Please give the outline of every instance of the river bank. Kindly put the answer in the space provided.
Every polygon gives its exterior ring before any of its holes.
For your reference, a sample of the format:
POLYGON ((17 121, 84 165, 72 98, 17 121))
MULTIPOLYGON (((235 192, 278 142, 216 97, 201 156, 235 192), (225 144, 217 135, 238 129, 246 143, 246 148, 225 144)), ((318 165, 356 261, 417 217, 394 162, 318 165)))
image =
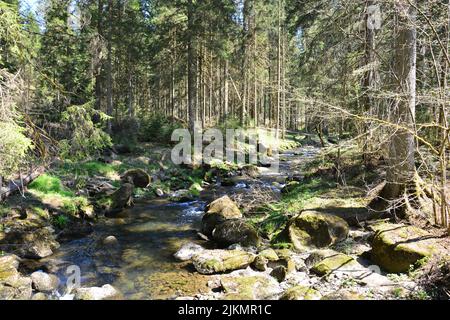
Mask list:
POLYGON ((441 252, 448 252, 448 238, 440 238, 439 229, 421 230, 402 224, 376 220, 366 208, 369 199, 364 184, 375 185, 380 177, 376 171, 356 169, 346 163, 344 169, 349 182, 343 185, 335 176, 327 158, 331 148, 320 148, 318 143, 306 140, 280 154, 280 171, 274 174, 261 167, 181 168, 170 166, 169 148, 153 146, 139 155, 131 154, 80 164, 61 163, 45 176, 45 188, 38 183, 30 186, 25 202, 19 195, 9 200, 1 230, 2 268, 10 271, 1 273, 0 294, 2 298, 49 299, 280 299, 429 299, 432 293, 420 279, 437 247, 441 259, 441 252), (258 243, 225 245, 210 235, 198 234, 204 227, 204 213, 210 209, 207 204, 226 195, 241 214, 233 231, 243 227, 256 231, 258 243), (151 180, 150 187, 133 189, 134 206, 126 208, 112 217, 104 217, 108 197, 120 188, 122 176, 130 169, 146 170, 151 180), (402 241, 418 240, 405 249, 423 254, 414 257, 412 265, 400 273, 388 271, 389 263, 373 253, 374 239, 399 242, 398 229, 402 241), (245 257, 245 261, 228 267, 224 271, 205 269, 200 257, 214 257, 224 265, 228 258, 245 257), (82 290, 68 292, 67 284, 72 274, 67 272, 71 265, 79 267, 82 290), (321 244, 305 245, 304 232, 311 241, 320 240, 321 244), (44 277, 50 284, 43 289, 36 284, 44 277), (324 234, 333 236, 322 244, 324 234), (343 232, 337 231, 336 225, 343 224, 343 232), (431 246, 430 255, 422 249, 431 246), (305 229, 305 221, 313 221, 305 229))

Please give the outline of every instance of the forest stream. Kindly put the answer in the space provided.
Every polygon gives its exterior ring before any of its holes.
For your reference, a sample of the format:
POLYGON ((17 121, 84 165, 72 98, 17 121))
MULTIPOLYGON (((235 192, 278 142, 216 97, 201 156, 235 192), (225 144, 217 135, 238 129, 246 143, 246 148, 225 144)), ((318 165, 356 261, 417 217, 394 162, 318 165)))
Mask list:
POLYGON ((269 189, 278 194, 289 174, 298 174, 298 166, 316 155, 320 148, 307 146, 280 153, 280 171, 276 174, 263 172, 258 179, 240 179, 236 185, 228 187, 216 185, 204 190, 198 200, 178 203, 163 199, 143 200, 122 213, 123 218, 101 220, 89 236, 63 243, 53 256, 45 258, 40 262, 59 271, 55 272, 64 284, 67 280, 66 267, 70 265, 80 266, 82 287, 97 286, 109 283, 119 290, 125 299, 158 299, 197 294, 207 277, 196 274, 194 269, 185 263, 176 262, 173 255, 184 242, 196 242, 210 248, 212 243, 200 240, 197 234, 206 203, 226 194, 230 195, 251 193, 255 186, 269 189), (109 243, 104 240, 113 235, 118 241, 109 243))

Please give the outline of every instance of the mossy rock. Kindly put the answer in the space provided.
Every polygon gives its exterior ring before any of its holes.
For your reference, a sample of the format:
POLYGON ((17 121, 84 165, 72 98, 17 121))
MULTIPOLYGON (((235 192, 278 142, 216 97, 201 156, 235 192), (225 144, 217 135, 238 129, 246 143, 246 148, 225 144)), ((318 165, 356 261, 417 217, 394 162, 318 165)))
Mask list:
POLYGON ((276 279, 277 279, 278 282, 282 282, 285 280, 288 273, 286 266, 278 265, 270 272, 270 275, 276 279))
POLYGON ((255 259, 253 263, 252 262, 252 267, 257 270, 260 271, 266 271, 267 269, 268 260, 265 257, 258 255, 255 259))
POLYGON ((217 225, 227 220, 232 219, 238 219, 242 218, 242 213, 234 202, 226 195, 213 201, 206 207, 206 212, 202 219, 202 233, 208 236, 212 236, 212 232, 216 227, 217 225))
POLYGON ((279 257, 277 253, 274 249, 270 248, 262 250, 258 254, 258 256, 266 258, 269 261, 276 261, 280 258, 279 257))
POLYGON ((131 169, 127 171, 122 175, 121 179, 123 182, 127 182, 131 181, 134 185, 136 187, 141 188, 145 188, 150 184, 151 180, 151 178, 148 173, 141 169, 131 169))
POLYGON ((169 201, 180 202, 186 202, 194 200, 195 196, 191 190, 185 189, 181 189, 172 193, 169 198, 171 200, 169 201))
POLYGON ((133 200, 132 195, 133 195, 134 185, 130 183, 123 183, 122 186, 111 195, 111 208, 109 209, 123 209, 123 208, 131 206, 133 204, 133 200))
POLYGON ((273 299, 280 291, 279 285, 276 279, 264 273, 245 270, 240 270, 221 277, 221 284, 225 293, 221 299, 228 300, 254 300, 273 299))
POLYGON ((289 220, 287 227, 287 232, 289 239, 297 250, 303 251, 309 247, 315 247, 320 248, 329 246, 346 239, 349 232, 349 226, 346 221, 339 217, 334 215, 313 211, 305 211, 289 220))
POLYGON ((435 238, 426 231, 416 227, 397 224, 385 224, 377 225, 377 230, 373 238, 372 243, 371 260, 385 270, 394 273, 408 272, 412 266, 417 266, 418 261, 431 256, 439 250, 439 246, 435 238))
POLYGON ((192 261, 194 266, 199 273, 204 274, 208 274, 223 273, 229 271, 246 268, 248 266, 254 261, 255 255, 251 253, 240 250, 204 250, 204 251, 192 257, 192 261))
POLYGON ((296 265, 294 260, 290 257, 285 257, 281 258, 277 259, 279 260, 269 261, 267 266, 274 269, 280 266, 286 268, 286 272, 289 273, 294 272, 296 269, 296 265))
POLYGON ((310 256, 306 261, 307 265, 311 266, 310 271, 320 276, 326 275, 332 272, 339 270, 351 270, 360 268, 360 265, 351 257, 345 254, 341 253, 331 250, 319 250, 314 252, 310 256))
POLYGON ((345 290, 339 290, 332 293, 323 296, 321 300, 365 300, 364 296, 356 292, 345 290))
POLYGON ((0 257, 0 300, 26 300, 31 298, 32 292, 32 282, 30 278, 21 276, 17 269, 19 266, 19 258, 14 255, 5 255, 0 257))
POLYGON ((312 288, 306 286, 302 286, 298 285, 300 286, 295 286, 286 290, 284 294, 281 296, 280 300, 317 300, 321 299, 321 293, 316 290, 312 288))
POLYGON ((232 220, 227 220, 217 225, 215 229, 213 230, 212 235, 213 240, 217 242, 218 244, 223 246, 227 246, 238 243, 244 246, 253 246, 257 247, 261 242, 261 240, 256 230, 250 225, 244 221, 240 219, 234 219, 232 220))
POLYGON ((17 270, 19 266, 19 259, 17 256, 13 255, 3 255, 5 256, 0 256, 0 282, 12 277, 20 275, 19 274, 17 270))

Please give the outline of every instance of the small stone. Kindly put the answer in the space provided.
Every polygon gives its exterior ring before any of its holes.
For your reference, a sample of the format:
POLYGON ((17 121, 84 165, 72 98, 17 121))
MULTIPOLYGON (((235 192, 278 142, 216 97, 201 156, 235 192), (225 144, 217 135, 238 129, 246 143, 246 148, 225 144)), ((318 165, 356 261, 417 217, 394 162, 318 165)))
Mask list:
POLYGON ((107 236, 107 237, 103 239, 103 244, 107 246, 115 246, 119 244, 118 239, 114 236, 110 235, 112 236, 107 236))
POLYGON ((287 268, 283 266, 277 266, 271 271, 270 275, 276 279, 277 279, 278 282, 283 282, 286 278, 288 271, 287 273, 287 268))
POLYGON ((46 293, 40 292, 37 293, 33 295, 31 300, 48 300, 48 297, 44 294, 46 293))
POLYGON ((33 286, 37 291, 50 293, 58 289, 59 284, 60 282, 58 277, 54 275, 48 274, 44 272, 40 271, 37 271, 31 274, 31 276, 33 286))
POLYGON ((268 259, 260 255, 258 255, 255 259, 252 265, 257 270, 262 271, 266 271, 268 262, 268 259))
POLYGON ((184 261, 191 260, 194 255, 198 254, 204 250, 204 248, 197 244, 190 242, 185 244, 174 254, 174 256, 177 260, 184 261))
POLYGON ((265 249, 260 252, 259 252, 258 256, 264 257, 265 258, 269 261, 275 261, 279 259, 278 255, 277 254, 274 249, 269 248, 267 249, 265 249))
POLYGON ((113 286, 107 284, 100 287, 78 288, 74 290, 74 300, 110 300, 119 298, 120 294, 113 286))
POLYGON ((164 191, 162 189, 158 188, 155 190, 155 194, 159 197, 163 197, 164 195, 164 191))

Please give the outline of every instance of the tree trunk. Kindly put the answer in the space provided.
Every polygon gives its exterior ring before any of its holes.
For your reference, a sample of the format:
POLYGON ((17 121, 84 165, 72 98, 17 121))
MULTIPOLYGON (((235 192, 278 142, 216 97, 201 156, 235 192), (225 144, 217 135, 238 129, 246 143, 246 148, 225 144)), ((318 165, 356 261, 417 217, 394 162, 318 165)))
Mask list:
POLYGON ((187 9, 188 15, 188 46, 187 51, 188 73, 188 103, 189 125, 191 132, 194 132, 195 122, 197 119, 197 96, 196 92, 197 86, 197 58, 195 42, 194 30, 194 15, 195 13, 192 0, 189 0, 187 9))
MULTIPOLYGON (((113 11, 112 7, 114 1, 110 0, 108 2, 109 26, 108 34, 107 55, 107 64, 106 68, 107 76, 107 115, 112 116, 113 112, 113 107, 112 84, 112 44, 113 22, 113 11)), ((112 123, 111 119, 108 119, 107 128, 108 133, 112 134, 112 123)))
POLYGON ((394 117, 398 125, 406 129, 396 128, 392 134, 389 149, 389 155, 387 161, 388 165, 386 179, 386 184, 381 192, 380 197, 385 200, 394 200, 400 198, 408 188, 414 182, 415 172, 414 156, 415 146, 414 130, 415 122, 416 86, 416 42, 415 9, 409 5, 407 0, 401 0, 396 3, 396 10, 398 17, 398 22, 396 38, 395 72, 397 97, 394 102, 394 109, 391 113, 394 117))

